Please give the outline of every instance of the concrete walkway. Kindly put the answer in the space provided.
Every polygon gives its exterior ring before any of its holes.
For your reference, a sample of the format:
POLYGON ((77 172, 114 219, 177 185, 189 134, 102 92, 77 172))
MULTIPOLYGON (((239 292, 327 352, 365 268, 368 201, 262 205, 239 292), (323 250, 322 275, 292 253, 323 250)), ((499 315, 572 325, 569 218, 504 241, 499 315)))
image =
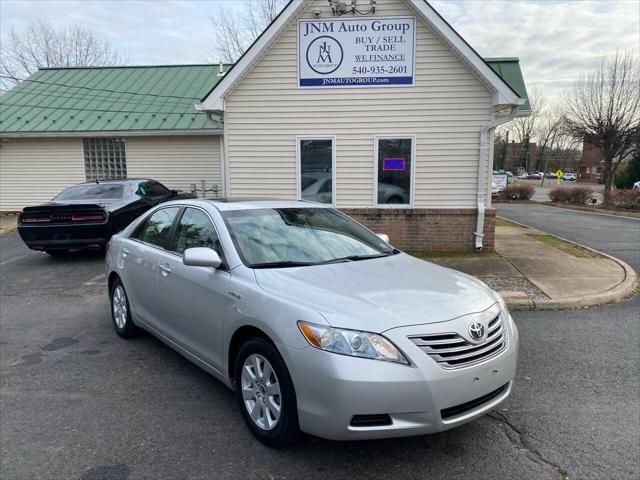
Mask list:
POLYGON ((474 275, 502 294, 511 308, 545 309, 592 306, 619 300, 631 294, 636 286, 636 272, 623 262, 605 254, 557 238, 534 229, 514 224, 514 226, 496 226, 496 256, 482 255, 460 258, 436 258, 431 261, 474 275))
POLYGON ((0 234, 12 232, 16 230, 17 215, 5 215, 0 217, 0 234))

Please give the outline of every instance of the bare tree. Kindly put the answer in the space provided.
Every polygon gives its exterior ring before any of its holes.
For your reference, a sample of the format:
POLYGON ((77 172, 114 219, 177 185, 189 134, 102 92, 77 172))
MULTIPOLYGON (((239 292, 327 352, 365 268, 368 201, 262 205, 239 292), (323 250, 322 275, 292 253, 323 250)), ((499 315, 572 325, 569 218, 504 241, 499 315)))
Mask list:
POLYGON ((518 166, 524 166, 527 171, 533 166, 530 161, 535 159, 529 159, 529 146, 531 142, 537 135, 538 123, 543 111, 545 103, 545 99, 540 91, 536 89, 529 97, 531 112, 528 116, 517 117, 506 125, 504 129, 509 132, 509 136, 519 147, 512 151, 513 158, 517 160, 518 166))
POLYGON ((41 67, 97 66, 121 64, 123 60, 118 53, 107 40, 97 36, 87 29, 78 24, 73 23, 63 28, 56 28, 51 24, 45 21, 38 21, 19 31, 12 27, 3 42, 0 51, 0 89, 6 91, 35 72, 41 67))
POLYGON ((288 2, 288 0, 245 0, 243 11, 236 11, 221 7, 218 10, 215 17, 211 17, 214 35, 214 51, 216 56, 215 60, 230 63, 235 62, 276 17, 282 9, 288 2))
POLYGON ((582 75, 578 83, 565 93, 562 100, 568 132, 577 140, 581 141, 588 137, 602 153, 603 157, 604 201, 610 203, 612 180, 621 162, 637 148, 640 134, 640 62, 638 56, 630 52, 617 54, 604 58, 593 70, 582 75))

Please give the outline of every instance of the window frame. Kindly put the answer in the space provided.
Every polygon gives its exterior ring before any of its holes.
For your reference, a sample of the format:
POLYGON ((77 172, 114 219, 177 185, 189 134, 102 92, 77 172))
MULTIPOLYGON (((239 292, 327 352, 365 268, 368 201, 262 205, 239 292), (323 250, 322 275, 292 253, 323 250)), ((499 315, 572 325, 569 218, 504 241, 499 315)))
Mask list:
POLYGON ((336 206, 336 179, 337 175, 336 168, 336 135, 300 135, 296 137, 296 199, 300 201, 311 201, 303 199, 301 185, 302 177, 301 154, 301 149, 300 147, 301 141, 308 140, 331 140, 332 144, 332 203, 323 203, 315 202, 319 205, 336 206))
POLYGON ((398 209, 414 207, 415 189, 416 142, 417 134, 393 134, 389 135, 374 135, 374 156, 373 161, 374 180, 373 189, 373 206, 376 208, 393 208, 398 209), (378 204, 378 182, 379 140, 407 140, 411 140, 411 155, 410 178, 410 191, 408 204, 378 204))

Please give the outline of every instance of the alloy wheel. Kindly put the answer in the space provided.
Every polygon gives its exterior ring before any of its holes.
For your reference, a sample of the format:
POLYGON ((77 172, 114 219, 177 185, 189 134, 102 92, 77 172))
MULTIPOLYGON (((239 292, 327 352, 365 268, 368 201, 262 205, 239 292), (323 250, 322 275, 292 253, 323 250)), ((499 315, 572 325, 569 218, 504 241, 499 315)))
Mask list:
POLYGON ((280 387, 276 374, 268 360, 260 354, 253 354, 247 357, 243 365, 241 380, 242 397, 249 416, 258 427, 264 430, 272 430, 278 423, 282 409, 282 399, 280 387))
POLYGON ((112 302, 114 318, 117 326, 120 330, 124 328, 127 320, 127 312, 128 314, 126 295, 121 285, 117 285, 114 289, 112 297, 112 302))

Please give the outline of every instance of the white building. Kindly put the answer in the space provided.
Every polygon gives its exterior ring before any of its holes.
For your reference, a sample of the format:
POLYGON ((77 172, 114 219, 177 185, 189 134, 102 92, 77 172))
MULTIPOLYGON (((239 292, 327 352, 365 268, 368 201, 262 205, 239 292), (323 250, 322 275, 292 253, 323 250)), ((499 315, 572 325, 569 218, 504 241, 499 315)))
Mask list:
POLYGON ((425 0, 378 0, 372 12, 369 0, 358 0, 358 13, 337 14, 326 0, 293 0, 231 69, 208 66, 105 69, 43 70, 1 98, 0 210, 16 210, 27 204, 48 199, 65 185, 98 176, 126 174, 110 164, 122 148, 128 176, 152 177, 174 188, 187 189, 204 178, 207 187, 218 185, 225 197, 300 198, 330 203, 378 231, 386 231, 399 248, 418 250, 492 248, 495 212, 490 207, 492 131, 497 124, 528 112, 526 91, 517 59, 482 59, 425 0), (180 70, 190 68, 202 70, 190 83, 180 70), (141 80, 146 74, 154 78, 155 82, 141 80), (112 170, 95 170, 105 164, 112 170), (42 102, 32 101, 39 94, 42 102))

